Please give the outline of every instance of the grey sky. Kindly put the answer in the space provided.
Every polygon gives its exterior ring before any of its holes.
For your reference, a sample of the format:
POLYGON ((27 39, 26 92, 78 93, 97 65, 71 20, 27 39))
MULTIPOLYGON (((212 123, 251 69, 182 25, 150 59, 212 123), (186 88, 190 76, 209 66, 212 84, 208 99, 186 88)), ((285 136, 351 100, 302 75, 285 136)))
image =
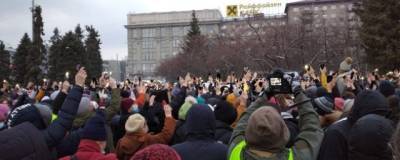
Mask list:
MULTIPOLYGON (((101 50, 103 59, 116 59, 117 53, 120 59, 127 55, 127 45, 126 30, 123 26, 126 24, 126 14, 131 13, 173 11, 200 9, 219 9, 224 14, 226 5, 233 4, 241 4, 267 2, 280 2, 284 3, 296 0, 205 0, 36 0, 36 4, 42 6, 43 11, 42 15, 44 19, 45 41, 52 35, 53 28, 58 27, 62 33, 74 29, 78 22, 81 26, 92 25, 99 31, 102 41, 101 50)), ((26 32, 31 36, 31 14, 29 9, 31 5, 31 0, 2 0, 0 7, 0 40, 4 41, 9 45, 13 47, 17 46, 23 34, 26 32)), ((283 13, 283 7, 278 10, 283 13)))

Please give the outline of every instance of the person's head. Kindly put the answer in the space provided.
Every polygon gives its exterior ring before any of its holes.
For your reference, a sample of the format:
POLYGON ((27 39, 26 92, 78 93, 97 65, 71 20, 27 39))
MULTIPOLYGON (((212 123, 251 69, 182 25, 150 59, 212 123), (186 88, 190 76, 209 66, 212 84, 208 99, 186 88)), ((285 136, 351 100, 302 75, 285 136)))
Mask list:
POLYGON ((276 109, 270 106, 265 106, 258 109, 252 113, 248 121, 248 124, 245 131, 245 140, 249 148, 250 149, 275 153, 277 153, 283 149, 289 140, 289 131, 285 123, 276 109))
POLYGON ((400 98, 396 95, 392 95, 387 98, 389 105, 391 112, 390 110, 390 115, 389 117, 396 125, 400 118, 400 98))
POLYGON ((8 114, 8 113, 10 109, 8 106, 9 105, 4 104, 0 104, 0 127, 1 129, 4 125, 5 120, 6 121, 8 114))
POLYGON ((137 152, 132 156, 130 160, 181 160, 181 159, 178 153, 172 148, 166 145, 162 144, 153 144, 137 152))
POLYGON ((213 112, 209 106, 202 104, 194 104, 188 111, 185 124, 187 129, 187 136, 190 137, 202 137, 213 138, 215 133, 216 122, 214 113, 213 112))
POLYGON ((392 160, 392 155, 391 150, 388 144, 389 144, 392 134, 394 129, 393 129, 391 121, 387 119, 382 116, 374 114, 368 114, 357 120, 355 124, 352 127, 350 131, 348 140, 349 146, 349 159, 370 160, 376 159, 383 160, 392 160))
POLYGON ((86 139, 96 141, 96 142, 102 150, 104 150, 106 145, 107 131, 106 133, 105 122, 105 117, 104 113, 99 111, 100 112, 96 112, 96 115, 89 119, 86 123, 83 129, 81 138, 84 139, 86 139))
POLYGON ((48 105, 37 103, 35 104, 27 104, 17 107, 11 112, 7 122, 7 127, 10 128, 20 124, 24 122, 29 122, 35 126, 37 128, 41 130, 46 129, 49 124, 51 123, 52 117, 52 111, 48 105))
POLYGON ((379 84, 378 88, 379 92, 380 92, 386 97, 388 97, 395 94, 395 87, 392 83, 392 82, 385 80, 383 82, 382 80, 379 84))
POLYGON ((388 102, 384 96, 380 93, 376 91, 366 90, 364 90, 359 93, 358 94, 354 101, 354 104, 348 118, 351 124, 354 124, 357 120, 365 115, 370 114, 376 114, 384 116, 388 116, 390 110, 388 102))
POLYGON ((141 115, 137 113, 132 115, 130 115, 125 124, 125 129, 127 133, 147 133, 149 129, 148 128, 145 118, 141 115))
POLYGON ((192 96, 189 96, 185 98, 185 100, 184 105, 183 103, 179 110, 178 117, 181 120, 186 120, 186 117, 189 110, 192 106, 193 104, 197 104, 197 99, 192 96))
POLYGON ((222 100, 223 101, 219 101, 214 109, 214 113, 216 118, 216 120, 218 120, 226 124, 230 125, 235 121, 237 117, 237 113, 235 108, 227 102, 222 100))

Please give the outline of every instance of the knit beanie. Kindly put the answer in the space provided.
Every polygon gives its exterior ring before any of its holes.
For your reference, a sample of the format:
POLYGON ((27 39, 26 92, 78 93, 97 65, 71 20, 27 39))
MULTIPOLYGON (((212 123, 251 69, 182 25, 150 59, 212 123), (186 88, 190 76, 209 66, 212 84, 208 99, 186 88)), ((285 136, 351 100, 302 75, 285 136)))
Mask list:
POLYGON ((144 126, 146 122, 145 118, 141 115, 137 113, 136 114, 130 115, 125 124, 125 129, 127 133, 131 133, 136 132, 143 127, 144 127, 144 126))
POLYGON ((175 150, 170 147, 166 145, 160 144, 153 144, 135 153, 135 155, 130 159, 133 160, 181 160, 181 159, 179 155, 175 150))
POLYGON ((333 112, 334 107, 334 103, 332 99, 327 97, 318 97, 313 100, 312 103, 317 113, 322 116, 333 112))
POLYGON ((180 107, 178 115, 178 118, 182 120, 186 120, 186 117, 187 113, 192 106, 193 104, 197 104, 197 100, 193 97, 191 96, 187 96, 189 97, 186 97, 184 104, 180 107))
POLYGON ((107 137, 107 135, 105 125, 105 116, 103 112, 102 111, 98 111, 95 116, 89 119, 85 125, 83 129, 82 135, 82 139, 88 139, 98 141, 105 141, 107 137))
POLYGON ((269 106, 265 106, 258 109, 252 113, 248 121, 248 124, 245 131, 245 139, 247 143, 249 148, 276 153, 284 149, 289 139, 289 131, 285 123, 281 117, 277 110, 269 106))

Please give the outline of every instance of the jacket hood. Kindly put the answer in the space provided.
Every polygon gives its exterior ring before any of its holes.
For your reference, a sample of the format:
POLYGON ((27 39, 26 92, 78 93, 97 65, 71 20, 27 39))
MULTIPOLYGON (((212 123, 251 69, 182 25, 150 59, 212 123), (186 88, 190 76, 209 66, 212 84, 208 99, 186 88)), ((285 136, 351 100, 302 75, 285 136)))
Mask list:
POLYGON ((390 81, 386 80, 382 81, 381 81, 378 87, 379 92, 381 93, 386 97, 388 97, 394 94, 395 94, 395 87, 390 81))
POLYGON ((185 124, 186 126, 188 136, 195 136, 214 137, 216 125, 216 122, 214 114, 212 110, 206 105, 199 104, 195 104, 189 109, 185 124))
POLYGON ((352 108, 348 118, 350 123, 353 124, 360 118, 368 114, 376 114, 384 116, 388 115, 390 110, 389 105, 385 97, 380 93, 376 91, 364 90, 358 94, 354 101, 354 104, 352 108))
POLYGON ((371 159, 388 160, 392 160, 392 154, 388 144, 392 135, 394 129, 393 129, 391 121, 379 115, 373 114, 369 114, 359 119, 353 126, 349 134, 349 159, 360 159, 367 160, 371 159))

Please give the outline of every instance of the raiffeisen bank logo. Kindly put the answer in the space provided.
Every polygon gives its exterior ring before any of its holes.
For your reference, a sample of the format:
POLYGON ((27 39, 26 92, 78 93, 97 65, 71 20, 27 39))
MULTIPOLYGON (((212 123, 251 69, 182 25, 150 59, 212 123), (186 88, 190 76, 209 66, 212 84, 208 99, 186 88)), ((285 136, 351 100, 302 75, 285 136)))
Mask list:
POLYGON ((272 1, 274 2, 258 3, 239 4, 235 5, 228 5, 226 8, 226 16, 234 18, 235 17, 249 17, 265 13, 269 10, 281 7, 283 5, 282 2, 276 1, 272 1))

